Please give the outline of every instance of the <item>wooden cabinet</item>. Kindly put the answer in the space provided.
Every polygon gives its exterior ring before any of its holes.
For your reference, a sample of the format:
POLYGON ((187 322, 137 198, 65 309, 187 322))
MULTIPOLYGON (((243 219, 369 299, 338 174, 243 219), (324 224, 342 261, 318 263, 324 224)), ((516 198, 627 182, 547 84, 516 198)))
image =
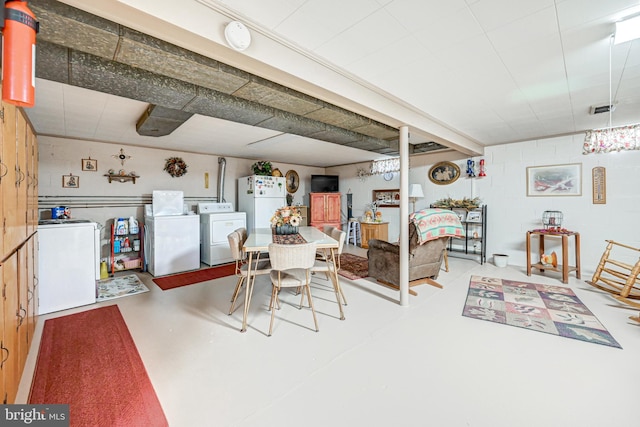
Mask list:
POLYGON ((3 322, 0 326, 0 398, 4 404, 14 403, 30 345, 33 339, 38 308, 37 269, 38 176, 37 169, 38 156, 36 136, 24 112, 13 105, 2 102, 0 110, 1 129, 0 134, 0 275, 1 285, 0 318, 3 322))
POLYGON ((341 197, 340 193, 310 193, 310 225, 319 229, 322 230, 324 226, 331 226, 339 228, 341 227, 341 197))
POLYGON ((368 248, 368 241, 371 239, 376 239, 386 241, 388 241, 388 222, 361 222, 361 242, 362 248, 368 248))

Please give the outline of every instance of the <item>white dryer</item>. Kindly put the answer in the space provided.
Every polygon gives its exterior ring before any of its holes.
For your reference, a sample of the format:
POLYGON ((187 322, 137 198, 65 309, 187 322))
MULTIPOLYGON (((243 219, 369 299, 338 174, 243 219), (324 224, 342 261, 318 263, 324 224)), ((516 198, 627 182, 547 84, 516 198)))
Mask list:
POLYGON ((235 212, 231 203, 199 203, 197 208, 200 216, 200 233, 201 243, 200 250, 202 262, 210 266, 232 262, 234 261, 229 246, 227 236, 232 232, 239 228, 246 228, 246 212, 235 212))

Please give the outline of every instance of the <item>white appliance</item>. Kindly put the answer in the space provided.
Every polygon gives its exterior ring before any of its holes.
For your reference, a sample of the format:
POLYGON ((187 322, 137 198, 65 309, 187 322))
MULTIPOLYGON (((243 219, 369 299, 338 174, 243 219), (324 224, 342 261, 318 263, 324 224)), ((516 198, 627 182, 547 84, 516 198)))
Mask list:
POLYGON ((246 212, 247 222, 247 229, 250 234, 256 228, 271 227, 270 220, 276 210, 286 205, 286 185, 284 177, 263 176, 254 175, 238 179, 238 210, 246 212))
POLYGON ((183 191, 153 191, 152 197, 153 203, 151 207, 145 207, 145 260, 148 272, 154 276, 162 276, 192 270, 200 269, 200 239, 199 216, 192 212, 184 213, 183 191))
POLYGON ((94 303, 96 302, 96 281, 100 279, 100 230, 97 223, 88 220, 70 219, 54 219, 40 221, 38 228, 38 261, 39 297, 38 314, 40 315, 94 303))
POLYGON ((211 266, 231 262, 235 260, 232 256, 227 237, 229 234, 239 228, 246 228, 246 212, 235 212, 231 203, 198 203, 198 212, 200 216, 200 248, 201 262, 211 266))

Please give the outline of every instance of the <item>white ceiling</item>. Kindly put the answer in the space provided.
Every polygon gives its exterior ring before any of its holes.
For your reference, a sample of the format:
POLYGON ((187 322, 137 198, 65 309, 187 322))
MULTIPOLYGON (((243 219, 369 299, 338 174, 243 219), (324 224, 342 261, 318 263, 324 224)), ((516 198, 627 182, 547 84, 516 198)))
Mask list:
MULTIPOLYGON (((251 29, 254 42, 243 54, 221 48, 209 55, 239 68, 247 61, 246 70, 269 78, 269 70, 278 70, 291 77, 292 88, 302 88, 298 80, 305 80, 314 88, 306 93, 364 111, 390 125, 409 124, 412 144, 433 139, 475 153, 483 146, 574 133, 608 126, 609 114, 590 115, 590 106, 609 104, 609 45, 615 22, 628 15, 640 13, 640 0, 352 0, 346 1, 328 0, 193 0, 189 2, 132 0, 67 0, 68 4, 201 52, 209 47, 202 40, 223 44, 221 22, 239 19, 251 29)), ((27 111, 38 133, 118 143, 319 166, 338 165, 381 158, 373 153, 196 115, 169 136, 158 138, 138 136, 134 126, 147 104, 38 79, 35 107, 27 111)), ((612 98, 616 108, 612 116, 613 125, 640 123, 640 40, 612 46, 612 98)), ((274 73, 274 81, 284 82, 288 79, 274 73)))

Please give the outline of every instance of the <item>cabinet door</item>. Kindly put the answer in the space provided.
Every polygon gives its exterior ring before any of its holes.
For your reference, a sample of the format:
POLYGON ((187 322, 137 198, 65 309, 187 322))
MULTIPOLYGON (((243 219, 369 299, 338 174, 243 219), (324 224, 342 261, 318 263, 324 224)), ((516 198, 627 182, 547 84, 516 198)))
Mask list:
POLYGON ((323 194, 319 193, 315 194, 313 192, 310 196, 310 216, 311 224, 325 222, 326 200, 323 194))
POLYGON ((341 219, 340 200, 340 194, 336 193, 337 194, 326 194, 326 212, 325 221, 332 223, 339 223, 341 219))
POLYGON ((18 350, 19 342, 18 335, 19 323, 17 314, 18 312, 18 258, 17 251, 4 262, 2 271, 3 275, 2 282, 3 287, 4 331, 2 368, 4 379, 6 403, 14 403, 20 379, 20 375, 19 354, 18 350))
POLYGON ((16 111, 16 160, 17 188, 17 201, 16 205, 17 225, 16 233, 17 243, 22 243, 27 238, 27 193, 28 189, 26 176, 27 168, 27 122, 21 111, 16 111))
POLYGON ((29 238, 25 246, 27 250, 27 272, 26 276, 27 284, 20 284, 20 291, 25 290, 27 295, 27 317, 26 321, 28 346, 30 346, 33 339, 35 328, 38 309, 37 304, 38 300, 37 287, 37 271, 38 267, 37 260, 37 240, 38 236, 36 232, 29 238))
POLYGON ((29 278, 29 260, 30 256, 29 249, 29 244, 25 243, 18 251, 18 279, 17 283, 18 289, 18 308, 17 312, 18 320, 18 347, 19 379, 23 368, 26 363, 29 348, 28 319, 28 304, 29 294, 28 290, 29 278))
POLYGON ((2 222, 0 226, 4 227, 2 235, 4 238, 2 244, 2 255, 6 256, 12 252, 20 243, 18 231, 18 215, 16 214, 17 194, 17 185, 18 181, 16 149, 16 107, 10 104, 2 102, 2 110, 4 114, 2 124, 3 141, 2 148, 2 162, 3 166, 0 175, 3 175, 0 181, 2 188, 2 222))
POLYGON ((36 231, 38 223, 38 154, 37 139, 32 128, 28 124, 27 129, 27 159, 26 163, 27 171, 26 189, 27 193, 26 198, 27 196, 27 236, 31 236, 36 231))
MULTIPOLYGON (((2 325, 0 328, 0 403, 4 404, 8 404, 5 383, 6 362, 7 352, 5 342, 5 337, 4 330, 6 326, 4 322, 5 316, 4 303, 3 299, 0 299, 0 319, 2 319, 2 325)), ((4 264, 0 261, 0 284, 4 284, 3 272, 4 268, 4 264)))

